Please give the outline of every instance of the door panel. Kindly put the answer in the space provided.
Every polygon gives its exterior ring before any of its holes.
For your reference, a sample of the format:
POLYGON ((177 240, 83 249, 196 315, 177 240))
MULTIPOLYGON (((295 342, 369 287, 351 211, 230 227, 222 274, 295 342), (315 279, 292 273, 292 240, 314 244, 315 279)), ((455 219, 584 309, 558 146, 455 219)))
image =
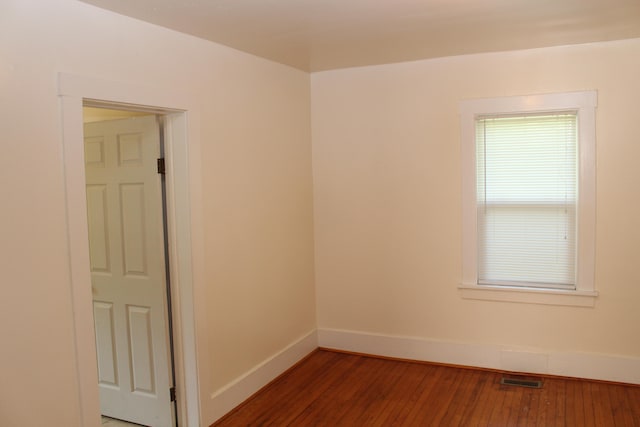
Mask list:
POLYGON ((133 392, 155 394, 155 384, 153 371, 150 369, 153 365, 153 354, 150 319, 150 307, 127 306, 128 315, 130 346, 131 371, 132 375, 132 388, 133 392))
POLYGON ((99 272, 106 273, 110 272, 110 259, 109 240, 107 218, 107 189, 106 185, 88 185, 86 191, 87 195, 88 215, 90 250, 90 264, 91 272, 99 272))
POLYGON ((161 183, 156 168, 156 160, 159 156, 159 127, 154 116, 140 117, 85 124, 85 155, 90 252, 101 409, 103 415, 155 427, 172 426, 172 413, 169 390, 171 385, 164 249, 161 183))
POLYGON ((147 277, 146 261, 147 259, 146 242, 148 239, 146 235, 144 201, 145 195, 144 188, 144 184, 138 183, 120 185, 120 212, 122 224, 123 248, 122 248, 124 268, 124 274, 127 276, 132 276, 147 277))
POLYGON ((98 374, 99 384, 114 387, 118 387, 118 376, 115 349, 115 337, 113 313, 113 304, 106 302, 94 301, 94 318, 96 334, 96 346, 101 350, 98 353, 98 374))

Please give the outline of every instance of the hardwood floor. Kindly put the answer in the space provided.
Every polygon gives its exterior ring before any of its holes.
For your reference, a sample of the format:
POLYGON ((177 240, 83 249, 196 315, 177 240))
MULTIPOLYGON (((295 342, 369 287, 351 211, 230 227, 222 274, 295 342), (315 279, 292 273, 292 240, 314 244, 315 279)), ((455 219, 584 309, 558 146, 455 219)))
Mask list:
POLYGON ((318 350, 302 361, 219 421, 214 426, 427 426, 493 426, 502 427, 517 426, 640 427, 640 386, 636 386, 554 377, 543 378, 543 387, 538 389, 500 384, 500 380, 506 373, 383 359, 323 350, 318 350))

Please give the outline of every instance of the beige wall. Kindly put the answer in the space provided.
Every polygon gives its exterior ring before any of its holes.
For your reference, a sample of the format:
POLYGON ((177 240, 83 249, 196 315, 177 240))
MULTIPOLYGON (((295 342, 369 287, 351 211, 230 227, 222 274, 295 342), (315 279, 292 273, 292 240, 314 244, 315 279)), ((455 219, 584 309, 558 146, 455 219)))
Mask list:
POLYGON ((617 42, 502 53, 475 55, 323 72, 312 75, 312 122, 318 328, 341 330, 489 346, 505 345, 543 352, 587 352, 640 358, 640 341, 638 337, 640 290, 640 199, 639 195, 640 115, 637 105, 640 94, 640 39, 617 42), (596 289, 601 293, 594 308, 584 308, 469 300, 462 300, 456 287, 461 281, 461 189, 459 102, 463 99, 597 89, 597 220, 596 289))
POLYGON ((121 110, 115 110, 103 108, 83 107, 83 122, 86 123, 96 122, 110 120, 115 120, 132 117, 148 115, 149 113, 144 112, 140 112, 121 110))
POLYGON ((310 82, 308 74, 208 42, 116 15, 73 0, 34 1, 12 0, 0 2, 0 104, 3 154, 0 158, 2 201, 0 216, 2 285, 0 289, 0 424, 4 427, 29 427, 43 424, 70 427, 79 426, 77 373, 74 364, 73 329, 65 225, 65 207, 60 114, 57 83, 58 72, 199 94, 202 206, 203 229, 193 231, 202 236, 205 265, 203 281, 206 289, 206 341, 197 344, 208 348, 210 378, 203 378, 210 394, 254 368, 258 364, 315 329, 310 124, 310 82))

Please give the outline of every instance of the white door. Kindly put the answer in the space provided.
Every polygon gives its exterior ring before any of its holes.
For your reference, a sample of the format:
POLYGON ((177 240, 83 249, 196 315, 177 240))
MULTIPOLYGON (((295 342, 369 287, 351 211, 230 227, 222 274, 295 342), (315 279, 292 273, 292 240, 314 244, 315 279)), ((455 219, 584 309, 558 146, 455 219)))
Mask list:
POLYGON ((155 115, 85 124, 85 150, 86 186, 94 312, 101 411, 103 415, 155 427, 168 427, 172 425, 171 384, 164 248, 161 179, 157 171, 157 160, 160 150, 158 125, 155 115))

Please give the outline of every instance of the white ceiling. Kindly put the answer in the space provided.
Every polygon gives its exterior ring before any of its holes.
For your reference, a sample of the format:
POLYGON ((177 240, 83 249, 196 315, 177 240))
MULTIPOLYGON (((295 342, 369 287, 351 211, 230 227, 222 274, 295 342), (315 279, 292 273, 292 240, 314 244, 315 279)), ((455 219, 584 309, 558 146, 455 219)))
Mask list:
POLYGON ((640 37, 640 0, 123 0, 80 0, 102 8, 222 44, 307 71, 315 71, 473 53, 522 49, 640 37))

